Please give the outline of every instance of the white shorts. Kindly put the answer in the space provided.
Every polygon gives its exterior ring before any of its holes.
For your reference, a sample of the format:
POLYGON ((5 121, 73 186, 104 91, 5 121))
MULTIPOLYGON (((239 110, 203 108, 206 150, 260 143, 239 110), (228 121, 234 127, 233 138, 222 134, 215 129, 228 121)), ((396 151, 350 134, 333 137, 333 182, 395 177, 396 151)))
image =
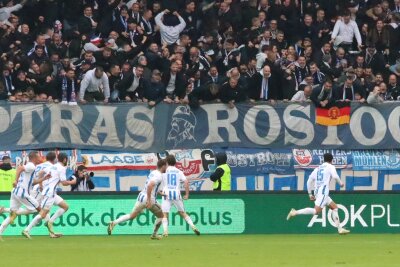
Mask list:
POLYGON ((31 192, 31 196, 34 197, 39 204, 40 205, 44 196, 42 195, 40 191, 33 191, 35 192, 31 192))
POLYGON ((319 194, 315 196, 316 198, 315 202, 314 202, 316 207, 317 206, 323 208, 326 206, 330 205, 332 201, 332 200, 329 196, 320 194, 319 194))
POLYGON ((184 204, 182 200, 173 200, 163 199, 162 204, 162 211, 166 213, 169 213, 172 205, 175 206, 178 211, 183 212, 185 211, 184 206, 184 204))
POLYGON ((58 205, 65 200, 58 195, 53 196, 55 197, 51 197, 43 196, 41 203, 41 208, 46 210, 50 210, 53 205, 59 206, 58 205))
POLYGON ((11 195, 10 202, 10 210, 12 211, 16 211, 23 205, 29 210, 33 211, 38 209, 40 206, 37 200, 31 196, 30 195, 26 195, 23 197, 18 196, 12 193, 11 195))

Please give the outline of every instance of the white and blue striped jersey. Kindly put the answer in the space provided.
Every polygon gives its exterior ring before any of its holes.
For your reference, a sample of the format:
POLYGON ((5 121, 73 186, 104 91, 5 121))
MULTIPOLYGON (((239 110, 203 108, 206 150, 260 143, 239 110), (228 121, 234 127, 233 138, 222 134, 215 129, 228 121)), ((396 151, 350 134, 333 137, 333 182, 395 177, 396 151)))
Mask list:
POLYGON ((28 162, 24 167, 24 171, 22 171, 18 179, 17 186, 13 189, 12 193, 18 196, 23 198, 27 195, 29 195, 29 193, 30 189, 31 189, 35 174, 35 164, 31 162, 28 162))
MULTIPOLYGON (((50 173, 51 175, 51 170, 53 166, 54 165, 50 162, 46 161, 46 162, 40 164, 36 166, 35 171, 35 179, 39 179, 40 172, 43 172, 44 175, 48 175, 50 173)), ((38 185, 35 186, 31 188, 33 189, 29 189, 32 191, 31 196, 34 192, 35 193, 34 195, 39 192, 40 194, 40 186, 38 185)), ((44 182, 41 184, 45 184, 45 180, 44 182)))
POLYGON ((147 202, 147 188, 150 181, 154 181, 155 185, 151 193, 151 200, 153 204, 154 202, 155 204, 158 191, 161 185, 162 179, 162 173, 158 170, 153 170, 147 177, 145 185, 143 189, 139 194, 137 200, 144 203, 147 202))
POLYGON ((312 182, 314 181, 315 185, 314 195, 323 195, 328 196, 329 194, 329 185, 332 178, 340 182, 340 179, 337 173, 336 169, 332 164, 325 162, 314 170, 311 174, 307 183, 307 186, 310 193, 311 191, 310 187, 312 182))
POLYGON ((53 197, 56 195, 56 191, 57 187, 61 180, 62 181, 66 181, 66 167, 60 164, 61 163, 57 163, 50 167, 51 171, 51 178, 48 179, 43 182, 43 188, 42 195, 48 197, 53 197))
POLYGON ((169 200, 180 200, 182 199, 180 190, 180 186, 181 182, 183 182, 187 180, 185 176, 182 171, 173 166, 169 166, 167 169, 165 174, 163 174, 163 186, 164 184, 163 193, 165 194, 164 199, 169 200))

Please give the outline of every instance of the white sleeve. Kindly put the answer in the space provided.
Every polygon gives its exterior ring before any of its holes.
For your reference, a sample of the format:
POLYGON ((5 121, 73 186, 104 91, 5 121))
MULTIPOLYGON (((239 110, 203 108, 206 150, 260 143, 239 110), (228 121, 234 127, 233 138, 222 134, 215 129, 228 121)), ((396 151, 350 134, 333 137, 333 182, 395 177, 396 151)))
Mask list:
POLYGON ((340 183, 341 181, 341 180, 337 173, 336 169, 332 164, 331 166, 331 177, 336 180, 337 183, 340 183))
POLYGON ((30 172, 28 173, 34 172, 36 168, 34 164, 33 163, 29 163, 25 165, 24 168, 25 172, 30 172))
POLYGON ((187 180, 186 176, 184 175, 182 171, 180 171, 179 174, 179 178, 181 182, 183 182, 187 180))
POLYGON ((162 182, 162 174, 158 174, 160 175, 155 175, 149 180, 152 181, 156 184, 158 184, 162 182))
POLYGON ((318 168, 316 168, 311 174, 308 179, 307 184, 307 189, 309 196, 312 192, 311 187, 312 187, 312 183, 315 182, 317 176, 318 168))
POLYGON ((161 29, 165 29, 165 25, 163 23, 161 19, 164 14, 164 10, 163 12, 160 12, 155 18, 156 26, 157 24, 160 28, 161 29))
POLYGON ((79 97, 81 101, 82 99, 83 101, 84 97, 85 93, 87 88, 88 87, 90 82, 90 77, 88 76, 92 76, 90 74, 86 73, 86 74, 81 82, 80 89, 79 97))
POLYGON ((104 96, 107 100, 110 96, 110 92, 109 81, 108 77, 104 72, 103 75, 102 80, 103 86, 103 90, 104 96))
POLYGON ((186 25, 186 23, 184 19, 180 16, 177 18, 179 18, 180 24, 178 25, 177 26, 179 30, 179 32, 181 32, 185 29, 186 25))
POLYGON ((59 172, 60 181, 66 181, 66 169, 67 168, 63 167, 60 166, 57 171, 59 172))
POLYGON ((20 4, 16 4, 18 5, 15 5, 11 7, 8 8, 8 11, 11 13, 19 10, 23 8, 24 7, 20 4))
POLYGON ((338 35, 341 21, 339 19, 335 24, 331 37, 333 39, 335 39, 337 36, 338 35))
POLYGON ((301 91, 299 91, 294 95, 293 96, 291 100, 292 101, 300 101, 300 97, 301 91))
POLYGON ((358 26, 356 22, 353 22, 353 26, 355 35, 358 45, 362 45, 362 40, 360 32, 358 26))

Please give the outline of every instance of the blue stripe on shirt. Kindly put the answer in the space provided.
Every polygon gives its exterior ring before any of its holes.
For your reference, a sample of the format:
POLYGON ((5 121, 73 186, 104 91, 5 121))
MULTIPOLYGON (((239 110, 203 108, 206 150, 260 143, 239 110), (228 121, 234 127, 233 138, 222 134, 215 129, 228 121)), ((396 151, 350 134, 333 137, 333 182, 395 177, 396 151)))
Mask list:
POLYGON ((32 185, 35 172, 32 172, 28 185, 28 195, 30 192, 30 188, 32 185))

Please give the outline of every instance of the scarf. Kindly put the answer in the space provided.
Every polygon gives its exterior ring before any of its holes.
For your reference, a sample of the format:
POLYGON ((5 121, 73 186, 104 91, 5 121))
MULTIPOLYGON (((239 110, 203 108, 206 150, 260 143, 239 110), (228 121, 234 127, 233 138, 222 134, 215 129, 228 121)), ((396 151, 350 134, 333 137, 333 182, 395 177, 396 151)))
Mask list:
POLYGON ((331 99, 332 95, 332 90, 329 91, 327 97, 324 99, 324 96, 326 92, 325 91, 323 86, 322 89, 319 95, 318 96, 318 101, 323 101, 323 100, 327 99, 331 99))

